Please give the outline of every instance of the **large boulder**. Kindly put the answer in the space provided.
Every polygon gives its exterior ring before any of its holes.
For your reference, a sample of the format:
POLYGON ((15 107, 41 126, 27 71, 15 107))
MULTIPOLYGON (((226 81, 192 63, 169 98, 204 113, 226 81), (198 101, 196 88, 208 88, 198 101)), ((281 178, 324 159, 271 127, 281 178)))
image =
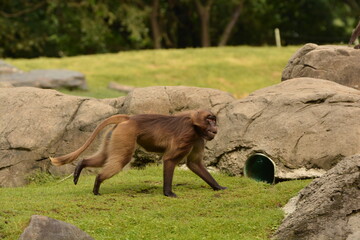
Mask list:
POLYGON ((50 89, 62 88, 73 89, 78 88, 86 90, 87 86, 86 82, 85 75, 81 73, 76 71, 57 69, 49 70, 34 70, 27 72, 17 72, 10 74, 0 74, 0 83, 9 83, 16 87, 24 87, 22 86, 34 87, 50 89))
MULTIPOLYGON (((25 184, 27 176, 37 169, 42 169, 55 174, 71 173, 74 168, 73 164, 57 167, 51 166, 48 156, 59 156, 74 150, 81 146, 99 122, 114 114, 160 113, 171 114, 180 111, 201 108, 208 108, 218 115, 219 132, 215 138, 206 144, 205 153, 205 163, 219 168, 233 175, 241 175, 246 161, 252 154, 260 152, 272 158, 277 168, 276 177, 288 179, 320 176, 345 157, 356 154, 360 148, 360 123, 358 119, 360 112, 360 91, 325 80, 308 78, 300 78, 283 82, 277 85, 258 90, 246 98, 237 100, 227 93, 216 90, 190 87, 153 87, 136 89, 126 97, 102 100, 64 95, 53 90, 45 90, 33 88, 0 88, 0 112, 1 116, 0 121, 0 186, 17 186, 25 184)), ((136 162, 160 161, 159 155, 150 154, 137 150, 135 156, 136 162)), ((84 155, 88 155, 96 150, 99 142, 94 142, 84 155)))
POLYGON ((293 210, 283 221, 276 233, 274 238, 280 240, 324 240, 331 239, 336 240, 340 239, 353 240, 360 239, 360 154, 346 158, 320 178, 315 180, 298 194, 295 199, 295 203, 292 208, 293 210))
MULTIPOLYGON (((143 113, 150 114, 154 113, 161 114, 172 114, 183 111, 202 108, 205 109, 211 109, 214 113, 218 113, 223 108, 227 106, 231 102, 235 100, 229 93, 213 89, 181 86, 155 86, 157 87, 136 88, 126 97, 123 108, 123 113, 130 114, 130 115, 143 113)), ((134 166, 143 166, 148 163, 161 162, 161 154, 153 153, 148 153, 141 148, 135 149, 134 159, 131 164, 134 166)))
POLYGON ((320 176, 345 157, 358 153, 360 148, 360 122, 358 118, 360 114, 360 91, 326 80, 307 78, 300 78, 285 81, 279 84, 256 91, 245 98, 233 101, 218 113, 220 128, 217 137, 207 144, 208 149, 207 158, 210 164, 215 165, 231 174, 236 175, 242 174, 245 162, 254 153, 264 153, 274 161, 277 167, 276 176, 285 179, 320 176))
MULTIPOLYGON (((63 154, 79 147, 90 134, 97 124, 103 119, 119 112, 118 106, 122 104, 123 98, 108 100, 101 100, 71 96, 62 94, 54 90, 46 90, 35 88, 19 87, 21 88, 0 88, 0 163, 0 186, 17 186, 24 185, 27 181, 28 175, 37 169, 48 170, 55 174, 68 173, 73 169, 73 165, 67 165, 60 167, 51 167, 47 157, 63 154)), ((96 149, 97 142, 89 148, 88 154, 96 149)))
POLYGON ((71 224, 48 217, 37 215, 32 215, 29 225, 20 236, 19 240, 93 240, 93 238, 75 226, 71 224))
MULTIPOLYGON (((124 112, 128 114, 154 113, 163 114, 172 114, 183 111, 202 108, 205 109, 210 109, 216 114, 230 103, 235 100, 230 94, 222 91, 208 88, 203 88, 179 86, 176 87, 172 86, 161 86, 159 87, 135 88, 126 98, 124 105, 124 112)), ((148 163, 161 162, 161 154, 145 152, 141 147, 135 150, 133 166, 143 166, 148 163)))
POLYGON ((359 66, 360 58, 360 51, 356 49, 344 46, 333 46, 327 45, 323 46, 319 46, 315 44, 306 44, 295 53, 290 59, 282 74, 282 81, 294 78, 307 77, 330 80, 346 86, 352 87, 360 90, 360 70, 359 66))
MULTIPOLYGON (((59 167, 53 167, 47 157, 63 155, 80 147, 89 136, 99 122, 112 115, 120 113, 132 114, 137 113, 161 113, 165 114, 174 113, 181 110, 197 108, 207 108, 215 110, 219 110, 234 99, 227 93, 216 90, 186 87, 153 87, 141 89, 136 89, 133 93, 126 97, 102 100, 64 95, 54 90, 47 90, 23 87, 19 88, 0 88, 0 116, 0 186, 18 186, 26 184, 28 176, 38 169, 48 171, 54 174, 63 174, 72 172, 75 164, 70 164, 59 167)), ((86 156, 96 151, 101 138, 97 138, 97 142, 93 143, 84 154, 86 156)), ((148 162, 149 154, 144 155, 139 154, 139 157, 148 162)), ((150 155, 156 159, 160 158, 156 155, 150 155)))
POLYGON ((231 95, 225 92, 218 90, 207 88, 188 87, 182 86, 175 87, 169 86, 164 86, 158 87, 137 88, 128 95, 124 104, 124 109, 127 114, 154 113, 170 114, 182 111, 201 108, 210 109, 215 113, 219 112, 223 108, 227 106, 231 102, 235 100, 231 95))

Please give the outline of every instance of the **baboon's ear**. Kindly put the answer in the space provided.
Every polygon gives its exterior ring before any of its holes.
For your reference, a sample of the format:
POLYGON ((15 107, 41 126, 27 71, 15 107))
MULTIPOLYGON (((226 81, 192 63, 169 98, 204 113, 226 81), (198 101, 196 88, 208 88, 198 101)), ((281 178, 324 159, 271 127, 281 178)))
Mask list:
POLYGON ((193 124, 194 125, 200 127, 204 127, 205 123, 205 119, 203 118, 205 118, 204 111, 199 110, 195 110, 191 113, 191 117, 193 124))

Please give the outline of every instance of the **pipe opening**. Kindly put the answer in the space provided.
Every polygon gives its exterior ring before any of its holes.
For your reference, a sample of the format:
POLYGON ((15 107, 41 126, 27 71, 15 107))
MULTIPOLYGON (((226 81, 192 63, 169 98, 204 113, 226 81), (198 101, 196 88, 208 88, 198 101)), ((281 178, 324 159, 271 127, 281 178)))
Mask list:
POLYGON ((245 176, 255 180, 265 182, 270 184, 274 184, 275 182, 275 176, 276 166, 272 159, 264 154, 260 153, 255 153, 248 158, 245 163, 244 170, 244 174, 245 176))

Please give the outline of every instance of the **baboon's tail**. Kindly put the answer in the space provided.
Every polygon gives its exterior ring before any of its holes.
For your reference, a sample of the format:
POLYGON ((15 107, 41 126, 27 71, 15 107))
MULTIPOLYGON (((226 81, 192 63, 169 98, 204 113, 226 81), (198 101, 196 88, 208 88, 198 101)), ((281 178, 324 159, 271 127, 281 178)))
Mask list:
POLYGON ((98 125, 84 144, 78 149, 73 152, 70 153, 59 157, 54 157, 56 158, 49 157, 53 165, 58 166, 66 164, 72 162, 92 143, 98 133, 106 126, 110 124, 118 124, 122 122, 126 121, 130 118, 128 117, 130 116, 126 115, 118 114, 120 115, 115 115, 110 117, 106 119, 98 125))

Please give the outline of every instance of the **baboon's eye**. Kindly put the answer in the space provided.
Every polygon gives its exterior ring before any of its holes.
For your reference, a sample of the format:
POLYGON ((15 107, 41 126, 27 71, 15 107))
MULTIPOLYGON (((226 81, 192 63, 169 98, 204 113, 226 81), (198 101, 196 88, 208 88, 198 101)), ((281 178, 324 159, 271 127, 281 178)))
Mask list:
POLYGON ((210 124, 212 125, 216 125, 216 117, 213 115, 209 115, 206 117, 206 121, 210 124))

